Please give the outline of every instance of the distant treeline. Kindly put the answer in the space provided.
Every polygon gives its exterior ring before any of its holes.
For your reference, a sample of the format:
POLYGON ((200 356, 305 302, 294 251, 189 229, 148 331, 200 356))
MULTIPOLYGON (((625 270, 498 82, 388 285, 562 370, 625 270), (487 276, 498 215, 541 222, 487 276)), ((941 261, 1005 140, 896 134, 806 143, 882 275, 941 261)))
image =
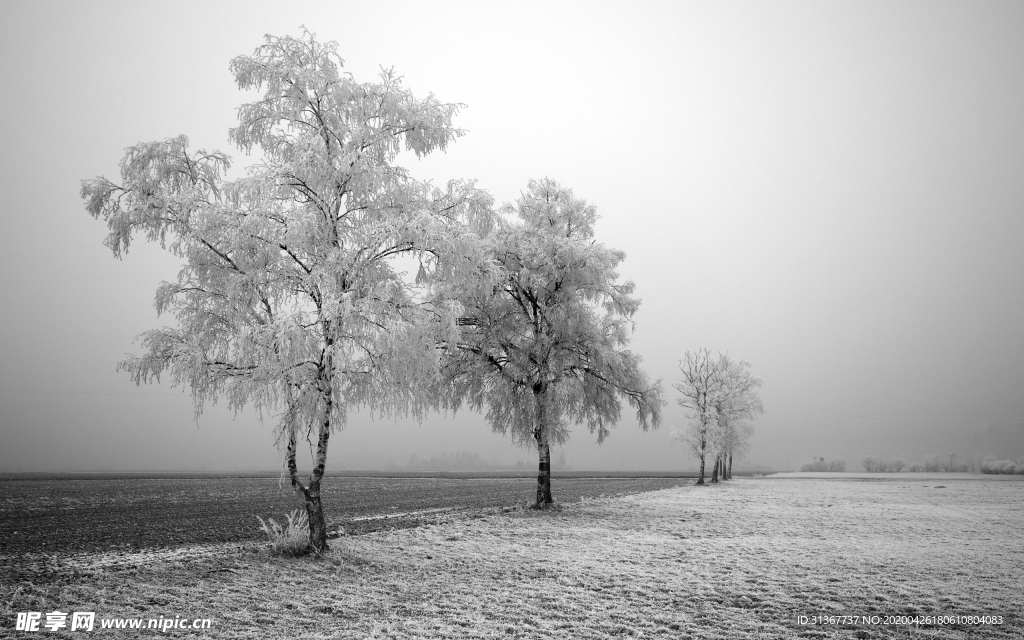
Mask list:
MULTIPOLYGON (((513 465, 501 464, 493 460, 485 460, 475 453, 462 451, 460 452, 446 452, 439 455, 435 454, 427 458, 414 453, 410 457, 407 463, 401 467, 392 467, 410 470, 449 471, 511 471, 528 470, 527 464, 520 460, 513 465)), ((556 459, 553 455, 551 463, 552 470, 558 470, 567 471, 573 468, 566 464, 564 452, 561 452, 556 459)))
POLYGON ((982 473, 997 474, 1009 474, 1024 475, 1024 456, 1020 456, 1015 460, 999 460, 990 455, 985 458, 982 464, 981 469, 982 473))
MULTIPOLYGON (((871 456, 865 457, 861 463, 865 470, 872 473, 893 472, 978 472, 992 474, 1024 474, 1024 455, 1014 460, 998 460, 993 455, 986 456, 980 464, 976 456, 970 457, 967 462, 960 462, 955 454, 944 456, 929 454, 920 463, 910 464, 902 458, 878 458, 871 456)), ((802 465, 800 470, 804 472, 846 472, 846 461, 842 458, 835 458, 829 461, 822 457, 802 465)))
POLYGON ((845 459, 839 458, 834 458, 833 460, 826 462, 825 458, 815 458, 813 462, 804 464, 800 467, 802 472, 846 472, 846 463, 845 459))

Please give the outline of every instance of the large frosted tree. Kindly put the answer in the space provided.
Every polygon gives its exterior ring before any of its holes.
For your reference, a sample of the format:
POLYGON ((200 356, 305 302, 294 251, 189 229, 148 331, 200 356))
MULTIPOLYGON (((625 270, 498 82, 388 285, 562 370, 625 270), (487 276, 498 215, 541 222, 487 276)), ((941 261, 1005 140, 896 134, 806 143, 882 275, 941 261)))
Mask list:
POLYGON ((662 401, 659 383, 651 384, 640 368, 640 357, 625 348, 633 326, 631 318, 639 307, 632 282, 618 282, 617 268, 625 254, 594 241, 595 209, 555 182, 547 180, 533 181, 515 205, 505 205, 497 229, 485 237, 488 254, 500 273, 493 288, 463 287, 454 279, 446 296, 458 297, 464 308, 462 335, 446 366, 451 402, 456 408, 464 403, 478 410, 486 408, 486 419, 495 431, 510 435, 516 443, 537 447, 539 460, 536 507, 552 505, 550 446, 567 440, 570 424, 585 423, 601 443, 619 419, 623 400, 631 405, 643 430, 660 425, 662 401))
POLYGON ((493 214, 490 199, 469 184, 453 182, 442 190, 415 181, 393 161, 403 147, 419 156, 443 149, 462 133, 451 124, 459 105, 414 97, 391 71, 383 71, 378 82, 360 83, 344 72, 334 43, 320 43, 307 32, 303 38, 271 37, 250 56, 240 56, 229 64, 240 89, 260 90, 261 98, 239 108, 239 123, 228 136, 242 151, 260 150, 263 160, 236 181, 223 178, 230 161, 222 152, 191 151, 184 135, 127 149, 118 183, 102 178, 82 182, 88 213, 108 223, 107 247, 119 258, 139 234, 159 244, 185 262, 175 281, 162 283, 156 294, 156 311, 174 315, 178 326, 143 333, 144 353, 119 363, 138 384, 158 379, 163 372, 192 391, 198 416, 206 402, 222 398, 235 410, 248 406, 275 414, 292 484, 306 505, 311 549, 325 550, 327 534, 320 494, 330 435, 344 426, 349 409, 420 415, 437 403, 430 388, 439 367, 438 343, 456 343, 459 306, 438 298, 430 305, 415 287, 446 277, 487 284, 488 267, 474 258, 479 231, 486 230, 493 214), (306 481, 299 477, 295 446, 302 437, 317 441, 312 471, 306 481), (402 255, 419 258, 417 281, 403 277, 394 260, 402 255))

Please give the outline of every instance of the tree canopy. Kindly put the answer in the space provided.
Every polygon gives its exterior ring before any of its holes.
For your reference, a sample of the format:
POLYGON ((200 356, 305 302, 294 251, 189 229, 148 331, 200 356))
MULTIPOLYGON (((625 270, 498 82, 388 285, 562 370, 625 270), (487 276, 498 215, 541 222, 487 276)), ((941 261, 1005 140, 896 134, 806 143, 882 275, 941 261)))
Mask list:
POLYGON ((231 160, 222 152, 190 151, 185 135, 128 148, 118 184, 102 177, 82 182, 88 212, 108 224, 107 246, 119 258, 139 233, 185 261, 176 281, 162 283, 156 294, 156 311, 172 313, 178 324, 142 334, 144 353, 119 363, 139 383, 157 380, 165 372, 193 392, 197 415, 206 403, 223 397, 236 411, 246 405, 277 412, 293 486, 306 498, 312 547, 326 548, 326 534, 319 494, 330 432, 345 425, 347 410, 362 406, 376 412, 421 414, 438 403, 429 387, 439 367, 438 342, 457 342, 458 304, 439 298, 428 300, 415 289, 436 280, 458 278, 487 285, 491 268, 480 259, 479 237, 493 225, 492 199, 468 182, 450 182, 444 190, 416 181, 394 161, 403 147, 419 156, 444 148, 463 133, 451 123, 460 106, 412 95, 389 69, 376 82, 360 83, 344 72, 334 43, 319 43, 308 31, 303 38, 271 37, 251 55, 237 57, 229 64, 240 89, 261 90, 261 99, 242 106, 229 138, 246 153, 258 147, 264 159, 238 180, 224 179, 231 160), (314 467, 307 483, 298 479, 295 457, 296 438, 315 433, 318 444, 314 467), (393 259, 402 255, 418 257, 420 269, 415 283, 403 278, 393 259))
POLYGON ((626 348, 633 324, 631 318, 639 306, 632 281, 619 283, 616 269, 626 255, 593 240, 597 210, 552 180, 531 181, 516 205, 505 205, 495 230, 484 238, 488 254, 500 270, 493 288, 464 287, 456 278, 442 296, 456 297, 464 308, 462 335, 446 366, 451 405, 457 408, 464 403, 477 410, 486 408, 486 418, 495 431, 509 434, 517 443, 537 446, 540 455, 537 505, 551 504, 549 444, 565 442, 570 424, 584 423, 601 443, 621 416, 622 399, 632 405, 642 429, 660 425, 662 401, 660 383, 651 384, 640 368, 640 357, 626 348))

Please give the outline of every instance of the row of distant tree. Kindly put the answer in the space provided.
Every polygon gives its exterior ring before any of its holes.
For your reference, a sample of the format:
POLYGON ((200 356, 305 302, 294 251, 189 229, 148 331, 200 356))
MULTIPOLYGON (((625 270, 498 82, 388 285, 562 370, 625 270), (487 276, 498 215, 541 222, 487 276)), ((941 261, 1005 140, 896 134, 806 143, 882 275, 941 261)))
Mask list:
MULTIPOLYGON (((948 456, 926 455, 920 463, 911 464, 901 458, 879 458, 871 456, 865 457, 861 463, 865 471, 873 473, 893 472, 945 472, 1003 474, 1024 474, 1024 457, 1019 457, 1015 460, 1000 460, 991 455, 985 457, 980 463, 976 457, 972 456, 965 462, 960 462, 955 453, 948 456)), ((801 465, 801 472, 846 472, 846 460, 838 457, 828 461, 823 458, 815 458, 812 462, 801 465)))
MULTIPOLYGON (((411 455, 407 463, 402 468, 408 470, 453 471, 524 471, 528 468, 526 463, 522 460, 517 460, 514 465, 504 464, 482 458, 479 454, 465 451, 455 452, 445 452, 439 455, 435 454, 428 457, 422 457, 415 453, 411 455)), ((567 471, 573 468, 566 463, 564 451, 559 453, 558 457, 551 460, 552 470, 567 471)))
POLYGON ((733 459, 742 455, 748 447, 752 429, 749 421, 764 411, 757 390, 761 385, 761 380, 753 376, 749 362, 735 360, 727 355, 712 356, 707 348, 692 353, 687 351, 679 366, 682 377, 673 384, 679 394, 676 402, 686 410, 687 422, 685 428, 673 431, 673 439, 680 443, 696 457, 699 463, 698 485, 704 485, 706 463, 713 460, 711 483, 717 483, 720 478, 727 480, 732 478, 733 459))
POLYGON ((803 472, 846 472, 846 463, 845 459, 837 458, 827 461, 823 458, 816 458, 810 463, 806 463, 799 469, 803 472))
POLYGON ((987 456, 982 463, 981 468, 982 473, 995 474, 1007 474, 1024 475, 1024 456, 1020 456, 1014 460, 1004 459, 996 459, 995 456, 987 456))

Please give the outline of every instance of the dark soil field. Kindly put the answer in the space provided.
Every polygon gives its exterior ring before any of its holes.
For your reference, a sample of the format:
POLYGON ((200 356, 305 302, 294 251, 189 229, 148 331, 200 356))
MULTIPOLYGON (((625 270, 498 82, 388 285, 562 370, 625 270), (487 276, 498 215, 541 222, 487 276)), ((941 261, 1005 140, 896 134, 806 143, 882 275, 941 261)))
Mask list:
MULTIPOLYGON (((284 514, 302 505, 286 483, 281 484, 278 477, 191 476, 187 477, 144 477, 88 475, 6 477, 0 480, 0 564, 18 565, 18 556, 96 551, 127 551, 171 548, 186 545, 243 541, 262 537, 257 516, 282 521, 284 514)), ((429 522, 436 514, 520 505, 532 500, 537 482, 533 477, 482 477, 478 474, 435 474, 429 477, 332 476, 324 479, 322 497, 330 531, 357 535, 379 530, 405 528, 429 522)), ((678 477, 573 477, 554 478, 552 487, 558 502, 569 503, 592 497, 631 494, 676 486, 693 481, 678 477)))

